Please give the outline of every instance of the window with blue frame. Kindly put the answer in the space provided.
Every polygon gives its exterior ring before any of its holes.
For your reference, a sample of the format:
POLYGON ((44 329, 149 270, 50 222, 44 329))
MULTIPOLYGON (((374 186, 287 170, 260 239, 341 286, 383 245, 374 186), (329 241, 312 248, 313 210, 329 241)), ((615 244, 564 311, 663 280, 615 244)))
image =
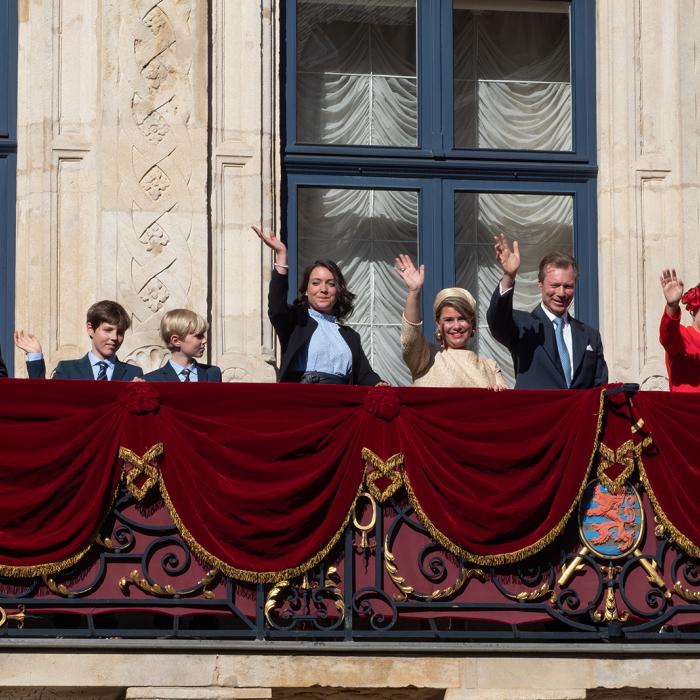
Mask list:
POLYGON ((286 58, 284 167, 287 198, 286 234, 290 251, 290 273, 294 276, 317 257, 337 259, 358 299, 351 323, 363 336, 363 344, 376 370, 389 381, 405 385, 411 382, 400 356, 399 329, 406 289, 393 268, 396 254, 406 252, 426 265, 423 311, 426 336, 433 334, 432 299, 441 287, 456 285, 468 287, 479 303, 478 328, 472 349, 497 360, 506 374, 513 374, 508 352, 490 337, 485 321, 486 307, 500 275, 492 249, 493 235, 501 231, 520 242, 523 258, 514 303, 524 309, 537 304, 536 271, 540 257, 554 249, 575 254, 582 267, 574 314, 591 323, 597 323, 595 107, 595 8, 593 0, 298 0, 286 4, 286 58))
POLYGON ((11 340, 14 321, 14 276, 15 254, 15 203, 16 153, 17 149, 16 132, 17 60, 17 34, 18 22, 16 1, 0 3, 0 343, 4 350, 4 361, 12 373, 12 345, 11 340))

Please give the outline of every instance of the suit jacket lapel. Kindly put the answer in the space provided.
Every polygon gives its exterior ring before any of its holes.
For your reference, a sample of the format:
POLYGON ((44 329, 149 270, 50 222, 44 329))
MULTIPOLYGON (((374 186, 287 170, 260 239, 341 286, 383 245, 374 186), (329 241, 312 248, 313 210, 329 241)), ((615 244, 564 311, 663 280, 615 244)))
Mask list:
POLYGON ((542 324, 544 335, 544 349, 549 356, 552 362, 557 369, 561 376, 562 382, 565 385, 564 373, 559 356, 553 324, 539 305, 532 313, 542 324))
POLYGON ((583 360, 585 353, 587 335, 584 326, 570 316, 569 318, 572 335, 573 357, 573 364, 572 385, 583 360))
POLYGON ((124 376, 126 369, 126 364, 119 361, 115 356, 115 363, 114 370, 112 376, 112 381, 121 380, 124 376))
POLYGON ((79 373, 81 378, 88 379, 93 379, 95 378, 90 360, 87 353, 80 361, 79 366, 79 373))
POLYGON ((161 368, 160 373, 162 374, 165 381, 180 381, 179 376, 170 363, 170 360, 161 368))

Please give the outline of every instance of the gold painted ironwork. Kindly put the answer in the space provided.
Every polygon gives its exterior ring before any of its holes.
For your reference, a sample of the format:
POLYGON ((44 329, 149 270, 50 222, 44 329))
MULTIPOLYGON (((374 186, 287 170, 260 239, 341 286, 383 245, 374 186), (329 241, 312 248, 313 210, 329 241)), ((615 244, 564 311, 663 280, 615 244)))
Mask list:
MULTIPOLYGON (((646 558, 644 554, 639 549, 635 549, 633 553, 637 558, 639 562, 647 574, 647 578, 648 582, 659 587, 659 588, 666 589, 666 585, 663 578, 659 572, 657 564, 655 560, 650 558, 646 558)), ((672 598, 672 594, 669 590, 665 590, 664 596, 668 599, 672 598)))
POLYGON ((290 581, 284 579, 275 583, 268 592, 264 606, 264 615, 269 625, 274 626, 271 616, 272 611, 278 606, 278 598, 283 590, 290 587, 290 581))
POLYGON ((365 550, 370 549, 368 534, 373 531, 376 525, 377 513, 377 503, 373 497, 369 492, 361 492, 359 495, 353 511, 353 525, 361 534, 359 548, 364 551, 365 550), (371 517, 369 523, 366 525, 361 524, 357 518, 357 503, 361 497, 365 497, 369 501, 371 508, 371 517))
POLYGON ((156 458, 164 453, 164 448, 163 443, 157 443, 145 452, 143 456, 139 456, 128 448, 122 447, 119 448, 119 456, 124 462, 126 468, 127 463, 132 466, 126 473, 126 484, 128 489, 137 501, 141 501, 152 487, 158 483, 160 479, 160 474, 157 465, 153 463, 156 458), (139 486, 135 481, 141 477, 145 477, 145 481, 139 486))
MULTIPOLYGON (((345 602, 339 584, 339 579, 337 568, 333 566, 328 566, 326 573, 326 577, 324 580, 324 588, 328 588, 335 597, 334 601, 334 605, 338 612, 340 617, 339 624, 341 624, 345 616, 345 602)), ((284 579, 275 583, 268 592, 263 609, 265 618, 269 626, 274 627, 275 625, 272 619, 272 613, 274 609, 278 607, 280 595, 286 589, 294 587, 289 579, 284 579)), ((298 587, 303 590, 310 590, 314 587, 309 584, 308 575, 304 573, 302 582, 298 587)))
POLYGON ((365 483, 369 492, 377 502, 382 503, 396 493, 403 483, 402 474, 396 469, 403 466, 404 456, 402 453, 396 453, 387 460, 383 460, 371 450, 365 447, 362 450, 361 454, 366 466, 374 468, 369 473, 365 472, 365 483), (381 479, 387 479, 391 482, 384 490, 380 490, 376 483, 381 479))
POLYGON ((531 591, 525 590, 514 594, 506 591, 503 591, 507 598, 521 602, 530 602, 535 601, 550 595, 550 600, 553 594, 554 595, 552 590, 549 585, 549 582, 545 581, 541 586, 531 591))
POLYGON ((674 584, 673 590, 680 596, 685 600, 689 602, 696 603, 700 602, 700 591, 692 591, 688 588, 683 586, 679 579, 674 584))
POLYGON ((486 573, 479 568, 467 569, 461 564, 458 576, 453 584, 445 588, 439 588, 428 594, 416 591, 414 587, 406 583, 406 579, 401 574, 395 562, 395 556, 390 550, 387 534, 384 543, 384 564, 387 572, 394 585, 401 591, 392 597, 398 602, 404 602, 410 596, 426 600, 435 600, 448 598, 462 589, 468 580, 472 578, 477 578, 482 581, 486 581, 486 573))
POLYGON ((557 583, 561 588, 565 587, 574 575, 585 568, 585 563, 582 558, 587 555, 590 551, 587 546, 583 546, 576 556, 562 571, 557 583))
POLYGON ((192 588, 182 590, 178 590, 169 584, 162 586, 157 583, 152 584, 135 569, 130 572, 129 576, 121 578, 118 582, 119 587, 125 595, 127 594, 130 585, 135 585, 145 593, 159 597, 165 597, 178 598, 195 594, 201 590, 202 597, 209 600, 214 598, 214 593, 208 588, 219 574, 219 570, 215 568, 211 568, 192 588))
POLYGON ((609 622, 617 621, 620 622, 626 622, 629 618, 629 613, 624 610, 621 614, 618 612, 616 598, 614 589, 612 586, 608 586, 605 603, 604 607, 602 611, 596 611, 593 616, 594 619, 597 623, 602 621, 609 622))
POLYGON ((79 590, 70 590, 65 584, 57 582, 53 577, 44 575, 42 578, 44 583, 50 591, 56 595, 68 598, 73 598, 85 595, 96 589, 99 581, 94 581, 88 586, 79 590))
POLYGON ((18 611, 20 612, 9 614, 4 608, 0 607, 0 629, 10 620, 17 622, 17 629, 23 629, 25 618, 25 605, 18 605, 18 611))

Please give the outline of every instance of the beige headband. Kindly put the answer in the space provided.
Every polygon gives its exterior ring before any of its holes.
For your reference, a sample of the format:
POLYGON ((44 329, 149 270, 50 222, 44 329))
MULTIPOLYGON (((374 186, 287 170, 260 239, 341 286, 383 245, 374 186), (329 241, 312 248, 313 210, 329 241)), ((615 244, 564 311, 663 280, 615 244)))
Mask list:
POLYGON ((441 305, 449 303, 451 299, 465 303, 471 311, 472 315, 476 317, 476 302, 473 296, 467 290, 462 288, 453 287, 443 289, 436 295, 433 307, 434 316, 436 316, 441 305))

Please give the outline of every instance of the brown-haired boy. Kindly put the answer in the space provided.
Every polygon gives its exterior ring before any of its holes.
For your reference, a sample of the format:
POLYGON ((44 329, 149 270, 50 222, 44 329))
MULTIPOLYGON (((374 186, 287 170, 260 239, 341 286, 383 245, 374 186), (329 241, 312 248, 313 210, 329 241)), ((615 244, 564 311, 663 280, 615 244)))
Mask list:
MULTIPOLYGON (((143 377, 143 372, 140 367, 119 361, 116 354, 124 339, 124 334, 131 324, 131 320, 123 307, 115 301, 103 300, 92 305, 88 310, 86 316, 86 329, 91 341, 91 350, 82 358, 75 360, 64 360, 59 362, 52 376, 53 379, 112 380, 128 381, 143 377)), ((37 338, 31 334, 15 330, 15 345, 27 353, 27 370, 30 378, 45 378, 46 369, 41 347, 37 338)))

